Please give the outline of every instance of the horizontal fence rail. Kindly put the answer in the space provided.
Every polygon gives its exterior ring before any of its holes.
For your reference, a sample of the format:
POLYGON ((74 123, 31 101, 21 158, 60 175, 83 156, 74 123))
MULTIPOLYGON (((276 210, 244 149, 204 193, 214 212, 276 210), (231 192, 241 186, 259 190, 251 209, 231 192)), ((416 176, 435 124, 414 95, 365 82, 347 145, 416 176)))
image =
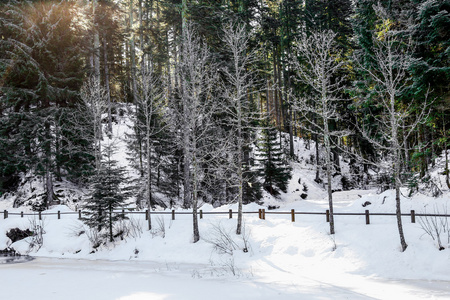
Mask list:
MULTIPOLYGON (((329 210, 322 212, 308 212, 296 211, 293 209, 290 211, 267 211, 264 209, 260 209, 257 211, 243 211, 242 214, 258 214, 259 219, 265 220, 266 214, 277 215, 291 215, 291 222, 295 222, 295 215, 326 215, 326 221, 329 222, 330 216, 329 210)), ((77 215, 80 220, 83 213, 81 210, 72 212, 38 212, 36 213, 10 212, 3 210, 3 219, 6 219, 10 216, 19 216, 22 218, 26 216, 38 217, 41 221, 43 216, 57 216, 58 219, 62 219, 62 215, 77 215)), ((114 214, 121 214, 125 215, 140 214, 145 215, 146 220, 151 215, 171 215, 173 221, 176 219, 176 215, 191 215, 193 212, 184 211, 178 212, 174 210, 168 211, 153 211, 149 213, 149 210, 141 211, 131 211, 122 209, 113 211, 114 214)), ((354 213, 350 212, 334 212, 333 215, 338 216, 365 216, 366 224, 370 224, 370 216, 396 216, 396 213, 371 213, 368 209, 363 212, 354 213)), ((413 209, 408 213, 402 213, 401 216, 409 216, 411 219, 411 223, 416 223, 416 217, 442 217, 446 218, 450 217, 450 214, 434 214, 416 213, 413 209)), ((235 211, 234 212, 230 209, 229 211, 215 212, 204 212, 201 210, 196 211, 200 219, 202 219, 204 215, 228 215, 229 219, 233 218, 233 214, 239 213, 235 211)))

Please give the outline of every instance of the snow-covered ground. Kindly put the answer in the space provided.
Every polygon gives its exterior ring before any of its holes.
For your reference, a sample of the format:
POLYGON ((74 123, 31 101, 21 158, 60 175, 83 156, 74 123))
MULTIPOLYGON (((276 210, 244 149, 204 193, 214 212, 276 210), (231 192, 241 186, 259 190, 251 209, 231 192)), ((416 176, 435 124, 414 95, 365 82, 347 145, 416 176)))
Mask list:
POLYGON ((280 299, 441 299, 449 298, 450 289, 448 281, 407 280, 393 280, 338 272, 334 269, 321 270, 327 272, 327 276, 320 276, 300 270, 293 272, 270 263, 262 263, 253 269, 253 275, 240 277, 208 275, 198 275, 211 272, 209 265, 121 261, 94 261, 63 259, 38 258, 28 263, 0 266, 0 276, 2 284, 2 299, 28 299, 69 300, 88 299, 105 300, 116 299, 120 300, 211 299, 259 299, 263 300, 280 299))
MULTIPOLYGON (((243 253, 244 241, 233 233, 237 219, 228 219, 227 215, 205 215, 200 224, 201 241, 195 244, 191 242, 191 215, 177 215, 173 222, 170 215, 153 216, 154 224, 158 218, 164 220, 165 238, 155 230, 152 234, 145 230, 145 221, 137 216, 133 217, 142 224, 143 232, 140 237, 130 238, 93 250, 86 233, 82 233, 82 224, 75 215, 63 215, 59 221, 55 215, 45 217, 42 223, 45 231, 43 244, 39 251, 29 253, 37 259, 30 262, 0 266, 0 280, 2 287, 12 287, 2 291, 2 299, 63 299, 109 299, 229 299, 450 299, 450 249, 439 251, 435 242, 424 233, 419 223, 412 224, 409 217, 404 217, 404 229, 409 246, 405 252, 401 253, 395 218, 388 216, 371 216, 371 225, 365 225, 365 216, 336 216, 336 236, 330 237, 324 215, 296 215, 296 222, 291 222, 289 215, 279 215, 266 213, 266 220, 260 220, 257 215, 245 214, 245 226, 250 252, 243 253), (219 226, 231 235, 238 245, 231 255, 220 253, 206 240, 212 240, 219 226)), ((375 212, 389 212, 393 210, 393 193, 388 191, 381 195, 368 191, 335 192, 335 212, 361 212, 368 208, 375 212), (373 203, 367 207, 361 207, 366 200, 373 203), (385 204, 381 204, 385 196, 385 204)), ((279 211, 324 211, 327 203, 324 199, 281 202, 279 211)), ((418 211, 425 206, 439 205, 449 200, 442 198, 436 199, 418 195, 411 199, 404 199, 404 210, 414 208, 418 211)), ((28 228, 30 219, 11 216, 7 219, 0 219, 0 233, 15 227, 28 228)), ((10 245, 3 233, 0 237, 0 249, 11 246, 24 253, 30 247, 26 240, 10 245)), ((217 208, 205 205, 202 211, 225 211, 237 209, 235 205, 217 208)), ((260 206, 253 204, 244 207, 246 211, 256 211, 260 206)), ((51 211, 68 211, 68 207, 56 206, 51 211)))
MULTIPOLYGON (((14 196, 0 200, 0 212, 6 209, 11 213, 6 220, 0 213, 0 250, 10 246, 22 253, 29 253, 35 260, 16 264, 0 264, 0 299, 153 299, 395 299, 450 299, 450 234, 441 231, 441 241, 445 249, 439 252, 437 242, 423 231, 419 216, 414 224, 407 215, 403 219, 404 231, 408 247, 405 252, 401 252, 395 216, 371 216, 369 225, 365 225, 365 215, 335 216, 336 235, 331 236, 324 215, 296 215, 296 221, 291 223, 290 214, 274 214, 270 212, 289 212, 292 208, 297 212, 325 212, 328 206, 325 189, 314 181, 315 167, 308 163, 312 152, 304 149, 303 141, 299 140, 295 147, 300 161, 293 164, 293 177, 286 192, 278 200, 266 194, 263 206, 252 204, 244 206, 244 211, 256 211, 260 208, 266 208, 266 220, 259 219, 257 214, 244 214, 245 232, 242 236, 235 236, 236 214, 230 220, 227 214, 205 214, 200 223, 201 241, 192 244, 192 215, 177 215, 173 221, 170 215, 152 214, 153 230, 149 232, 143 214, 130 216, 140 230, 124 239, 93 249, 92 235, 75 214, 63 214, 74 210, 74 206, 58 205, 45 212, 55 214, 44 217, 42 222, 28 216, 23 218, 12 213, 27 212, 27 207, 13 208, 14 196), (44 229, 42 246, 30 249, 32 237, 12 244, 5 233, 12 228, 28 229, 34 223, 44 229), (234 239, 227 254, 219 251, 214 246, 217 237, 227 237, 234 239), (307 199, 300 199, 304 182, 308 186, 307 199), (280 206, 275 210, 267 210, 268 205, 280 206), (57 219, 56 211, 61 211, 61 220, 57 219)), ((335 213, 362 213, 367 209, 374 213, 395 213, 394 193, 390 190, 378 195, 375 190, 354 190, 333 193, 335 213)), ((444 195, 438 198, 417 194, 410 198, 402 197, 402 211, 407 214, 413 209, 418 213, 449 213, 450 192, 444 189, 444 195)), ((202 212, 220 212, 237 211, 237 204, 215 208, 203 204, 202 212)), ((126 159, 121 156, 121 162, 126 165, 126 159)), ((188 212, 178 208, 177 212, 188 212)), ((405 189, 402 195, 409 195, 405 189)))

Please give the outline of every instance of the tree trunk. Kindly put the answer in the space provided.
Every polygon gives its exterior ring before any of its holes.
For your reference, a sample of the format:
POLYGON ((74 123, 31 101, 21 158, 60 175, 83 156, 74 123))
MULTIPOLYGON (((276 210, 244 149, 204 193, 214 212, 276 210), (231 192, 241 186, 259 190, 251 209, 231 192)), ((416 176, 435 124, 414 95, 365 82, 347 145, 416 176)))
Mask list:
POLYGON ((193 191, 193 199, 192 203, 193 217, 193 242, 195 243, 199 241, 200 237, 198 225, 198 217, 197 213, 198 207, 198 194, 197 171, 198 173, 197 167, 197 163, 195 159, 194 160, 194 166, 193 191))
POLYGON ((444 142, 445 160, 445 165, 446 183, 448 188, 450 189, 450 181, 449 168, 448 149, 448 141, 446 128, 445 123, 445 116, 443 112, 443 118, 442 116, 443 124, 444 142))
POLYGON ((190 190, 191 185, 190 170, 191 162, 192 162, 190 149, 189 144, 189 133, 187 132, 188 128, 185 128, 183 134, 183 153, 184 151, 183 160, 183 182, 184 198, 183 207, 185 208, 189 208, 191 204, 191 188, 190 190))
POLYGON ((56 162, 55 160, 56 166, 55 174, 56 178, 56 181, 62 181, 61 168, 61 164, 57 157, 61 155, 61 140, 59 122, 55 122, 55 152, 56 162))
MULTIPOLYGON (((324 136, 325 152, 327 178, 327 187, 329 206, 329 216, 330 234, 335 234, 334 221, 333 199, 332 192, 332 188, 331 159, 330 154, 331 156, 331 149, 329 132, 328 123, 325 117, 324 118, 324 136)), ((324 111, 328 111, 325 108, 324 111)))
MULTIPOLYGON (((270 118, 270 86, 270 82, 269 75, 266 75, 266 108, 268 117, 270 118)), ((265 55, 265 59, 267 62, 268 58, 266 52, 265 55)))
POLYGON ((273 91, 275 108, 276 120, 276 125, 279 129, 281 128, 280 123, 280 115, 279 110, 280 110, 279 106, 278 97, 278 86, 277 77, 278 79, 277 72, 277 65, 276 58, 277 52, 276 54, 276 49, 274 46, 273 53, 273 91))
POLYGON ((397 222, 400 239, 402 250, 403 253, 406 249, 408 245, 406 243, 404 235, 403 230, 401 215, 401 209, 400 188, 400 181, 399 174, 400 170, 399 166, 399 162, 397 161, 394 166, 395 172, 395 182, 396 202, 396 212, 397 222))
POLYGON ((48 209, 53 200, 53 193, 54 195, 53 186, 52 175, 50 171, 49 163, 47 163, 46 178, 46 195, 47 199, 46 204, 46 208, 48 209))
POLYGON ((135 46, 135 42, 133 28, 133 0, 130 0, 130 7, 129 12, 130 24, 129 24, 131 32, 130 45, 130 50, 131 72, 132 92, 133 98, 133 100, 136 104, 137 100, 137 96, 136 91, 137 91, 136 80, 136 61, 135 46))
POLYGON ((139 0, 138 4, 138 8, 139 28, 139 45, 141 52, 142 50, 141 65, 141 70, 145 70, 146 63, 146 52, 144 49, 144 43, 143 24, 143 17, 142 0, 139 0))
POLYGON ((146 145, 147 149, 147 188, 148 196, 147 194, 148 200, 147 198, 148 208, 147 206, 148 212, 148 230, 152 229, 151 215, 152 207, 152 185, 151 180, 152 182, 151 163, 151 147, 149 127, 150 125, 148 121, 146 125, 147 127, 146 145))
POLYGON ((112 215, 113 212, 111 206, 109 209, 109 230, 110 242, 111 242, 115 241, 113 240, 113 236, 112 215))
POLYGON ((94 23, 94 51, 94 75, 96 79, 100 82, 100 42, 98 28, 98 24, 96 14, 97 0, 94 0, 92 4, 93 6, 93 10, 92 8, 93 13, 94 23))
MULTIPOLYGON (((336 170, 337 173, 341 174, 341 170, 339 156, 339 152, 336 146, 333 146, 330 144, 332 156, 333 156, 333 165, 336 170)), ((331 131, 337 130, 337 125, 335 120, 330 120, 330 123, 331 131)), ((338 142, 338 138, 336 137, 330 137, 330 142, 333 142, 333 144, 337 144, 338 142)))
POLYGON ((292 113, 291 109, 289 109, 288 114, 288 120, 289 126, 288 124, 289 130, 289 154, 291 158, 294 158, 295 154, 294 149, 293 129, 292 122, 292 113))
POLYGON ((320 181, 320 158, 319 145, 319 141, 318 134, 314 134, 315 147, 316 151, 316 173, 315 180, 318 184, 320 181))
POLYGON ((406 135, 405 136, 406 132, 407 131, 403 131, 403 135, 404 151, 405 161, 404 165, 404 169, 405 173, 409 173, 410 172, 410 168, 409 164, 410 160, 408 149, 408 141, 406 135))
POLYGON ((186 28, 187 18, 187 0, 182 0, 181 14, 182 20, 182 31, 184 34, 184 32, 186 28))
MULTIPOLYGON (((449 165, 448 152, 447 148, 447 144, 446 143, 445 146, 445 165, 446 181, 447 186, 450 190, 450 184, 449 165)), ((447 143, 447 141, 445 142, 447 143)))
POLYGON ((237 108, 238 124, 237 143, 238 159, 237 166, 237 170, 239 183, 238 190, 239 188, 238 195, 238 216, 236 234, 241 234, 242 226, 242 221, 243 191, 244 180, 243 175, 243 152, 242 119, 242 109, 240 99, 238 99, 237 108))
POLYGON ((297 112, 295 111, 293 111, 293 122, 292 126, 294 130, 294 136, 298 137, 297 124, 297 112))
MULTIPOLYGON (((400 176, 400 171, 401 149, 399 143, 398 128, 399 124, 394 113, 392 113, 390 117, 391 133, 392 138, 393 154, 394 183, 395 184, 396 200, 396 213, 397 223, 399 234, 402 250, 403 253, 406 250, 407 246, 404 235, 403 230, 401 215, 401 210, 400 187, 401 183, 400 176)), ((391 112, 395 112, 395 95, 391 93, 390 98, 390 108, 391 112)))
MULTIPOLYGON (((289 135, 289 154, 292 159, 295 155, 294 151, 293 130, 293 116, 292 109, 290 104, 290 100, 288 96, 290 92, 291 88, 291 80, 290 76, 291 72, 289 68, 285 74, 284 77, 286 96, 286 101, 288 109, 287 112, 287 123, 289 135)), ((290 58, 291 56, 291 51, 289 45, 288 47, 288 54, 290 58)))
POLYGON ((109 136, 111 139, 112 135, 112 128, 111 103, 110 87, 109 76, 108 58, 107 53, 107 45, 106 36, 104 36, 103 39, 104 62, 105 81, 106 93, 107 100, 108 118, 108 128, 109 136))

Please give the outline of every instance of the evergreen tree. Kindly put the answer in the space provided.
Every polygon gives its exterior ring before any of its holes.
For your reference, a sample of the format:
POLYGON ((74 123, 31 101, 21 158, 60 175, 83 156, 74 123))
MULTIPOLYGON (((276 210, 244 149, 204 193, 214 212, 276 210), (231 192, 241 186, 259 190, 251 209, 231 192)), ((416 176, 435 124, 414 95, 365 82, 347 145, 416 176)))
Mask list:
MULTIPOLYGON (((79 24, 74 22, 74 3, 65 1, 57 3, 45 1, 11 1, 7 4, 0 6, 2 12, 1 27, 6 29, 0 40, 0 50, 1 54, 0 73, 2 79, 1 88, 1 110, 8 119, 10 114, 14 114, 15 124, 24 129, 23 121, 27 120, 26 128, 29 134, 17 140, 16 148, 18 153, 26 155, 16 155, 18 165, 26 168, 21 171, 33 171, 35 175, 44 175, 46 194, 44 201, 47 206, 55 199, 53 189, 53 177, 60 181, 63 171, 70 172, 64 167, 63 150, 76 141, 64 133, 72 130, 67 128, 62 111, 66 108, 74 107, 79 98, 77 94, 83 78, 82 57, 83 51, 81 47, 82 41, 79 24)), ((3 138, 14 135, 14 130, 4 132, 3 138)))
POLYGON ((265 120, 262 125, 263 127, 257 147, 259 151, 258 156, 259 166, 259 175, 264 179, 263 188, 273 195, 279 195, 279 190, 283 192, 287 192, 288 183, 292 176, 291 173, 291 168, 285 158, 279 142, 278 133, 276 128, 270 124, 269 120, 265 120))
POLYGON ((86 215, 83 219, 88 226, 100 232, 105 230, 110 242, 114 241, 113 230, 113 224, 126 217, 122 214, 115 213, 114 210, 126 205, 126 200, 130 194, 122 186, 126 183, 125 168, 117 166, 117 161, 112 158, 113 152, 113 145, 106 145, 104 148, 104 158, 102 159, 100 167, 92 178, 90 186, 91 192, 82 212, 86 215))

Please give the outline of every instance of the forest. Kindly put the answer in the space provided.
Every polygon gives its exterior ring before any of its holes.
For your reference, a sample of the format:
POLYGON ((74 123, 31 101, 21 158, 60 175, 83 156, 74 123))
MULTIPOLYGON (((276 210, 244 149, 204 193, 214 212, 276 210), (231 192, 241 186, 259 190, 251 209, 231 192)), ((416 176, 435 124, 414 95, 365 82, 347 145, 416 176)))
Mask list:
MULTIPOLYGON (((33 210, 42 210, 59 200, 55 185, 64 180, 90 191, 86 199, 87 223, 100 229, 109 215, 101 213, 121 206, 132 196, 138 208, 191 207, 195 216, 200 202, 216 205, 239 203, 238 235, 242 226, 242 204, 260 201, 263 190, 275 196, 286 190, 286 183, 291 178, 289 161, 299 160, 294 150, 294 137, 307 139, 315 149, 316 182, 326 183, 330 205, 330 233, 334 233, 332 204, 333 178, 341 174, 341 189, 353 189, 373 181, 397 190, 397 214, 400 215, 400 187, 408 186, 412 191, 424 183, 436 197, 442 192, 433 183, 428 170, 439 156, 445 155, 445 164, 441 171, 450 189, 448 162, 450 98, 450 2, 443 0, 313 0, 250 1, 106 0, 10 1, 0 3, 0 196, 14 191, 30 177, 42 178, 44 192, 32 199, 33 210), (126 117, 132 133, 122 137, 127 143, 127 154, 137 176, 131 176, 114 159, 113 124, 126 117), (349 158, 351 173, 342 174, 339 156, 349 158)), ((15 206, 31 203, 19 198, 15 206)), ((194 242, 200 237, 194 228, 194 242)))

